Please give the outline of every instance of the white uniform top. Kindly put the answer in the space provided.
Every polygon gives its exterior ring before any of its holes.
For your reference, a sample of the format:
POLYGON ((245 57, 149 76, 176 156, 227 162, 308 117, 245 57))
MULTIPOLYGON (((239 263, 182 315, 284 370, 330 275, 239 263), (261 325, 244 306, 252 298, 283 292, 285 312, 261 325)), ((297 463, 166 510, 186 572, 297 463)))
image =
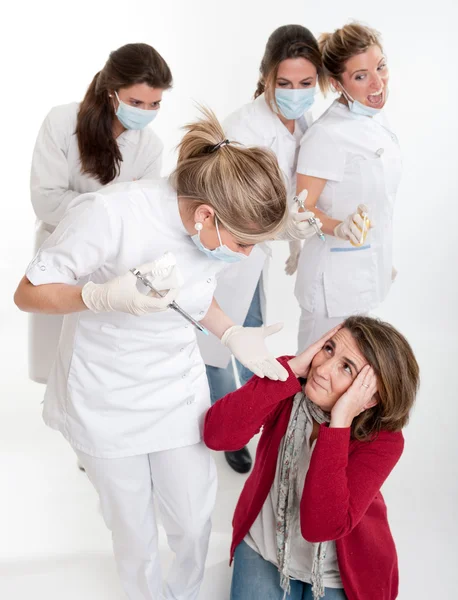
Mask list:
MULTIPOLYGON (((37 138, 32 159, 31 180, 31 201, 39 222, 39 229, 43 228, 51 232, 60 221, 71 201, 79 194, 96 191, 103 186, 95 177, 82 173, 76 130, 79 102, 53 107, 43 122, 37 138)), ((120 166, 120 173, 111 183, 144 179, 157 179, 160 175, 163 145, 158 136, 149 128, 139 130, 126 130, 116 139, 123 159, 120 166)))
MULTIPOLYGON (((311 114, 307 113, 296 121, 295 133, 291 134, 278 117, 267 104, 264 94, 243 106, 230 115, 222 124, 229 140, 238 142, 248 146, 257 146, 269 148, 274 152, 286 180, 289 196, 295 196, 296 168, 297 156, 300 139, 312 121, 311 114)), ((236 324, 243 324, 260 277, 263 272, 263 288, 267 286, 267 259, 270 254, 270 250, 266 243, 254 248, 248 259, 231 266, 219 277, 215 297, 222 308, 236 324)), ((230 359, 230 350, 203 335, 198 335, 199 345, 206 364, 222 368, 227 366, 230 359)), ((265 317, 265 293, 261 293, 261 301, 265 317)))
MULTIPOLYGON (((77 138, 75 134, 79 104, 75 103, 54 107, 46 117, 39 132, 33 155, 31 174, 31 199, 37 218, 34 247, 36 253, 62 218, 71 202, 79 195, 83 193, 96 191, 103 187, 99 180, 82 172, 77 138)), ((145 179, 150 180, 160 177, 163 143, 149 127, 139 131, 127 130, 118 137, 117 141, 123 160, 120 165, 120 173, 112 182, 119 182, 145 179)), ((54 360, 61 327, 62 318, 57 315, 32 314, 30 318, 29 337, 29 375, 35 381, 46 382, 52 364, 54 360)))
POLYGON ((392 262, 392 224, 393 206, 401 175, 401 159, 399 145, 396 137, 388 127, 383 112, 372 118, 352 113, 345 104, 335 101, 330 107, 313 125, 302 139, 297 168, 298 173, 328 180, 317 203, 318 208, 332 218, 342 220, 357 209, 358 204, 363 203, 369 207, 369 217, 373 219, 375 227, 370 230, 364 245, 358 248, 333 236, 326 236, 325 243, 315 235, 307 241, 301 254, 298 268, 295 293, 300 305, 313 313, 317 291, 323 284, 328 317, 342 317, 358 312, 366 312, 380 304, 386 296, 391 284, 392 262))
MULTIPOLYGON (((66 315, 56 359, 51 372, 45 396, 44 419, 48 425, 60 431, 73 447, 95 457, 110 458, 142 454, 194 444, 201 440, 201 420, 210 403, 205 367, 198 349, 194 327, 171 309, 164 312, 138 317, 118 312, 97 314, 87 311, 66 315)), ((55 231, 45 243, 27 270, 27 277, 35 285, 51 283, 82 284, 89 280, 101 283, 170 251, 174 255, 185 282, 176 301, 196 319, 202 319, 210 306, 216 284, 216 273, 225 266, 223 262, 209 258, 197 248, 184 228, 179 214, 176 193, 165 178, 154 182, 116 184, 100 192, 83 195, 76 199, 55 231)))

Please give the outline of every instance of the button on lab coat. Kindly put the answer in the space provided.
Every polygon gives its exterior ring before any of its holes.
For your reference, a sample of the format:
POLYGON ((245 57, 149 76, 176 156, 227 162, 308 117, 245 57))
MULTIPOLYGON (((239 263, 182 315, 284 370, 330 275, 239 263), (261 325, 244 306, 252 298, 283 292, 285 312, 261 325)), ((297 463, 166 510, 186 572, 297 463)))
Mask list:
MULTIPOLYGON (((139 317, 118 312, 94 313, 87 311, 66 315, 56 357, 45 394, 44 419, 48 425, 60 431, 74 448, 93 456, 107 458, 136 455, 199 443, 201 419, 211 403, 204 364, 197 345, 195 329, 177 313, 169 310, 139 317)), ((165 179, 155 182, 120 184, 76 198, 59 226, 42 247, 27 270, 27 277, 35 285, 50 283, 84 284, 87 280, 102 283, 156 258, 168 251, 174 254, 184 281, 177 302, 196 319, 202 320, 212 301, 218 271, 224 267, 224 263, 208 257, 197 248, 184 228, 179 214, 176 193, 165 179)))
MULTIPOLYGON (((295 196, 296 168, 298 145, 297 137, 289 132, 277 116, 269 107, 263 94, 252 102, 243 106, 230 115, 222 124, 229 140, 238 142, 248 146, 259 146, 271 149, 276 156, 280 167, 284 175, 289 197, 295 196)), ((269 244, 261 244, 253 249, 248 259, 234 265, 223 272, 219 278, 215 297, 222 308, 236 324, 243 324, 253 297, 258 282, 262 273, 263 288, 261 292, 261 307, 265 318, 266 302, 265 303, 269 259, 271 252, 269 244)), ((228 365, 230 358, 230 351, 213 339, 199 334, 199 345, 206 364, 222 368, 228 365)), ((295 123, 302 135, 311 123, 311 114, 307 113, 295 123)))
POLYGON ((367 312, 380 304, 390 290, 392 267, 392 223, 394 202, 401 176, 402 167, 399 145, 396 137, 388 126, 383 112, 373 118, 354 114, 343 104, 336 101, 313 125, 302 139, 297 168, 299 173, 328 180, 316 206, 333 219, 343 220, 357 209, 358 204, 363 203, 369 207, 369 217, 373 219, 375 227, 369 231, 364 245, 359 248, 333 236, 327 236, 324 244, 316 235, 306 242, 299 261, 295 291, 299 304, 306 310, 313 312, 318 291, 323 285, 328 317, 344 317, 357 312, 367 312))
MULTIPOLYGON (((64 216, 69 205, 79 194, 96 191, 102 187, 97 179, 81 172, 80 157, 77 138, 75 134, 79 104, 75 103, 54 107, 44 120, 35 145, 32 162, 31 177, 31 201, 37 217, 35 237, 35 253, 64 216)), ((158 137, 150 128, 137 131, 129 130, 122 133, 117 140, 123 159, 119 174, 111 183, 144 179, 157 179, 160 175, 163 144, 158 137)), ((37 381, 45 382, 55 356, 62 320, 60 316, 38 315, 31 315, 30 320, 29 349, 29 369, 31 378, 37 381)))

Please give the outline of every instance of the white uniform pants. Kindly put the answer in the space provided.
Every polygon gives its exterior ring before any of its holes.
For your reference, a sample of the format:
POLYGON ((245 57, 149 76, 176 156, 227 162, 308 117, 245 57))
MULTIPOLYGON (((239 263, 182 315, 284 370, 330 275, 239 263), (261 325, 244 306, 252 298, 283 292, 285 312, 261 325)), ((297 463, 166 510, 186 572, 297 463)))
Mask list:
POLYGON ((346 316, 338 317, 329 317, 327 311, 323 284, 319 284, 316 296, 315 310, 311 312, 305 309, 301 305, 301 313, 299 322, 298 343, 298 353, 302 352, 314 342, 324 335, 325 333, 345 320, 346 316))
POLYGON ((99 495, 103 517, 112 534, 114 552, 120 579, 129 600, 196 600, 203 577, 211 527, 210 517, 215 504, 217 483, 215 465, 208 449, 202 442, 191 446, 143 455, 114 459, 99 459, 77 451, 78 456, 99 495), (153 503, 153 491, 156 496, 170 547, 176 555, 169 573, 168 581, 163 587, 158 549, 158 535, 153 503))

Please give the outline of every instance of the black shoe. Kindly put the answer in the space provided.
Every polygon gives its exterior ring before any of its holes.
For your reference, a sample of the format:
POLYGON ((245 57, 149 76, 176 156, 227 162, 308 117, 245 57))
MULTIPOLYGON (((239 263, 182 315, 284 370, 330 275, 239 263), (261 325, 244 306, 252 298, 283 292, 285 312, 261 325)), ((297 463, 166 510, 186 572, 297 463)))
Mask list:
POLYGON ((228 463, 232 469, 239 473, 248 473, 252 466, 252 459, 249 451, 247 447, 245 447, 240 450, 231 452, 225 452, 225 456, 228 463))

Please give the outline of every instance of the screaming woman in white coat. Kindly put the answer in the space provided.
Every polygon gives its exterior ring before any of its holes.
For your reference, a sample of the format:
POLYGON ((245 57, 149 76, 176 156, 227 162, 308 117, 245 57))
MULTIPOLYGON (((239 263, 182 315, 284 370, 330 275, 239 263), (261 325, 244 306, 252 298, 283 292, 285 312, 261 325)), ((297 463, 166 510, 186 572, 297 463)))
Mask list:
POLYGON ((308 190, 305 206, 320 217, 326 240, 310 239, 305 246, 299 261, 295 292, 301 308, 298 342, 299 352, 351 314, 364 314, 377 307, 387 295, 392 282, 392 226, 394 202, 401 175, 401 158, 397 138, 388 126, 382 110, 387 99, 389 72, 378 35, 373 29, 352 23, 320 39, 325 70, 335 89, 341 92, 341 96, 312 126, 302 140, 298 161, 297 191, 308 190), (363 212, 373 224, 373 229, 364 217, 363 212))
MULTIPOLYGON (((37 217, 35 247, 36 252, 62 219, 69 205, 79 194, 96 191, 108 183, 138 180, 151 180, 160 177, 163 144, 156 134, 146 126, 157 115, 163 91, 171 86, 172 76, 163 58, 151 47, 145 44, 128 44, 111 53, 106 65, 94 78, 82 102, 54 107, 43 121, 34 149, 31 173, 31 201, 37 217)), ((46 383, 56 352, 63 319, 56 315, 31 315, 29 326, 29 377, 36 382, 46 383)))
POLYGON ((203 576, 216 491, 216 471, 209 451, 201 441, 202 419, 211 402, 204 365, 198 348, 194 327, 168 306, 176 297, 179 305, 225 343, 239 360, 261 376, 285 380, 288 374, 267 350, 263 339, 279 328, 263 327, 253 330, 234 325, 213 300, 217 274, 225 264, 248 257, 254 244, 273 237, 283 228, 287 213, 286 190, 275 157, 267 150, 242 148, 226 142, 222 128, 208 110, 204 119, 190 126, 180 145, 177 169, 171 178, 150 182, 122 183, 76 198, 59 225, 38 252, 16 292, 15 301, 22 310, 66 314, 58 350, 45 395, 44 420, 51 427, 60 431, 73 447, 99 495, 105 522, 112 532, 114 552, 121 580, 129 600, 196 600, 203 576), (168 539, 176 558, 163 588, 160 568, 153 491, 159 504, 168 539), (165 297, 141 293, 132 271, 136 267, 157 289, 167 291, 165 297))
MULTIPOLYGON (((313 102, 318 78, 321 71, 321 59, 317 42, 309 30, 299 25, 287 25, 277 29, 269 37, 260 69, 261 76, 253 101, 237 110, 226 119, 223 124, 227 137, 246 146, 267 147, 274 152, 284 175, 290 198, 295 195, 297 157, 300 141, 312 120, 309 110, 313 102)), ((243 323, 247 326, 258 326, 265 322, 267 275, 271 249, 266 243, 254 249, 248 260, 231 267, 219 276, 215 297, 222 308, 236 322, 243 323)), ((213 403, 236 388, 236 384, 228 350, 217 344, 217 340, 199 335, 199 345, 206 364, 213 403)), ((226 453, 226 458, 231 467, 238 472, 248 472, 252 462, 246 447, 241 451, 226 453)), ((315 233, 305 220, 300 231, 289 230, 291 235, 286 238, 299 240, 315 233)), ((251 371, 238 365, 239 374, 242 385, 252 376, 251 371)), ((300 250, 300 240, 290 245, 298 257, 300 250)))

